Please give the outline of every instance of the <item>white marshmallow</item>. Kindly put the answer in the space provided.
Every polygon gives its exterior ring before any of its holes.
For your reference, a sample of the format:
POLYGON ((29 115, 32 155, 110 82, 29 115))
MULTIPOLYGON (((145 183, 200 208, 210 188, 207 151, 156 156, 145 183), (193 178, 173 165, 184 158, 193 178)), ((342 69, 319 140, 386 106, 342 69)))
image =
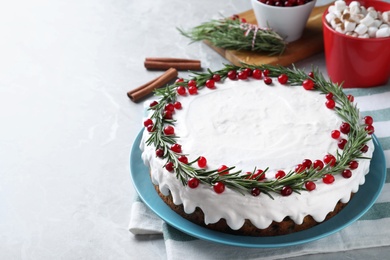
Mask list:
POLYGON ((329 6, 328 11, 330 13, 334 13, 336 9, 334 5, 330 5, 332 6, 329 6))
POLYGON ((352 7, 360 7, 360 2, 356 1, 352 1, 352 3, 351 1, 349 5, 350 9, 352 7))
POLYGON ((380 28, 376 33, 376 37, 379 38, 389 37, 390 35, 390 28, 388 27, 383 27, 385 28, 380 28))
POLYGON ((374 38, 376 37, 376 33, 378 30, 378 28, 373 26, 371 26, 369 27, 367 32, 370 38, 374 38))
POLYGON ((336 31, 340 33, 345 34, 345 30, 344 25, 343 23, 339 23, 339 25, 338 23, 335 29, 336 31))
POLYGON ((360 38, 369 38, 369 35, 366 33, 362 35, 357 36, 360 38))
POLYGON ((379 29, 384 28, 388 28, 389 26, 390 25, 384 23, 380 25, 379 28, 379 29))
POLYGON ((337 10, 341 12, 347 7, 345 2, 342 0, 338 0, 334 3, 336 10, 337 10))
POLYGON ((368 10, 368 14, 367 15, 371 16, 373 19, 377 19, 378 17, 378 13, 374 10, 370 9, 372 10, 368 10))
POLYGON ((382 21, 377 19, 375 20, 374 20, 373 24, 371 26, 378 28, 379 28, 379 27, 382 23, 382 21))
POLYGON ((325 18, 328 23, 332 23, 330 22, 336 18, 336 16, 334 14, 329 12, 330 13, 326 14, 325 18))
POLYGON ((366 25, 367 27, 371 25, 374 21, 374 18, 372 17, 368 14, 359 22, 362 24, 366 25))
POLYGON ((356 14, 360 13, 360 6, 350 6, 350 13, 352 14, 356 14))
POLYGON ((356 23, 360 23, 361 19, 365 18, 364 17, 364 15, 360 14, 352 14, 350 18, 350 20, 352 20, 356 22, 356 23))
POLYGON ((347 21, 344 23, 345 30, 346 32, 350 32, 354 31, 355 27, 356 27, 356 23, 355 22, 347 21))
POLYGON ((355 29, 354 31, 358 34, 361 35, 365 34, 367 32, 368 28, 366 25, 362 24, 358 24, 355 29))
POLYGON ((340 18, 342 14, 340 11, 336 10, 332 13, 337 17, 340 18))

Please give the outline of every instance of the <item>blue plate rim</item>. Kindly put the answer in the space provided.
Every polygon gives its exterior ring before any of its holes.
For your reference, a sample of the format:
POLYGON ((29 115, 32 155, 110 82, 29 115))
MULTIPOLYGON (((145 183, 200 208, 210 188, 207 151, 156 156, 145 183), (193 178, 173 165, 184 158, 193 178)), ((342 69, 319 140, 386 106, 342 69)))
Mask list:
POLYGON ((270 237, 253 237, 233 235, 219 232, 199 226, 185 219, 175 212, 170 209, 158 195, 150 181, 149 170, 144 164, 141 157, 141 151, 139 147, 143 131, 142 129, 134 141, 130 154, 130 174, 135 189, 141 199, 154 213, 171 226, 193 237, 217 243, 233 246, 255 248, 274 248, 298 245, 314 241, 328 236, 342 230, 356 221, 370 209, 377 199, 383 188, 386 176, 386 164, 383 149, 376 136, 372 134, 372 137, 375 147, 369 174, 373 174, 372 178, 366 178, 365 184, 361 185, 359 190, 351 200, 344 210, 332 218, 310 229, 286 235, 270 237), (361 190, 366 190, 369 185, 372 191, 368 194, 361 190), (340 222, 339 220, 345 218, 344 214, 348 217, 340 222), (352 215, 345 213, 352 211, 352 215), (360 204, 354 203, 358 200, 360 204))

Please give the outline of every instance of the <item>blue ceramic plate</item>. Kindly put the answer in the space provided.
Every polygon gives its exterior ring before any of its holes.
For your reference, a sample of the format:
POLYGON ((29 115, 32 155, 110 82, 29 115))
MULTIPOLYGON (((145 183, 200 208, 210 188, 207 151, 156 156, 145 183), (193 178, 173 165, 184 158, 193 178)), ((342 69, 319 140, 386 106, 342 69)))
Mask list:
POLYGON ((291 234, 272 237, 253 237, 239 236, 227 234, 210 230, 197 225, 183 218, 168 207, 158 195, 150 181, 149 170, 142 162, 139 146, 142 134, 142 131, 137 137, 133 145, 130 157, 130 166, 132 179, 136 190, 143 201, 149 207, 162 219, 175 228, 185 233, 198 238, 223 244, 236 246, 256 248, 268 248, 289 246, 301 244, 313 241, 330 235, 346 227, 354 222, 358 219, 372 206, 382 190, 385 181, 386 167, 384 154, 380 144, 374 135, 373 138, 375 149, 372 160, 369 173, 367 176, 365 184, 361 186, 357 193, 343 210, 333 218, 310 229, 291 234))

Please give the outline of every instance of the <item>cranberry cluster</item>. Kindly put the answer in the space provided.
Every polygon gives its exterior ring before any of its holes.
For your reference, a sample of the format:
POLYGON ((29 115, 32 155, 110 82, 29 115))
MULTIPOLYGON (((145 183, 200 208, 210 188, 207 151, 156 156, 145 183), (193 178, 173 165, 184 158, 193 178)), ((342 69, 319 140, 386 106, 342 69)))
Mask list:
POLYGON ((313 1, 311 0, 257 0, 260 2, 264 4, 271 5, 271 6, 284 7, 291 7, 296 6, 303 5, 307 3, 313 1))

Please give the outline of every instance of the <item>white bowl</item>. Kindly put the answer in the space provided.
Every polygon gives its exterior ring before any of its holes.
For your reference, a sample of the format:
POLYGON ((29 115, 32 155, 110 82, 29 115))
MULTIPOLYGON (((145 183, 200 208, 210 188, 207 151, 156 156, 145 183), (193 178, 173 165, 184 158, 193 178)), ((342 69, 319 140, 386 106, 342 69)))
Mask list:
POLYGON ((301 37, 306 25, 308 19, 315 5, 316 0, 311 1, 303 5, 296 6, 290 7, 278 7, 264 4, 256 0, 251 0, 253 9, 256 17, 257 22, 259 27, 264 28, 271 28, 281 36, 287 42, 291 42, 297 40, 301 37))

